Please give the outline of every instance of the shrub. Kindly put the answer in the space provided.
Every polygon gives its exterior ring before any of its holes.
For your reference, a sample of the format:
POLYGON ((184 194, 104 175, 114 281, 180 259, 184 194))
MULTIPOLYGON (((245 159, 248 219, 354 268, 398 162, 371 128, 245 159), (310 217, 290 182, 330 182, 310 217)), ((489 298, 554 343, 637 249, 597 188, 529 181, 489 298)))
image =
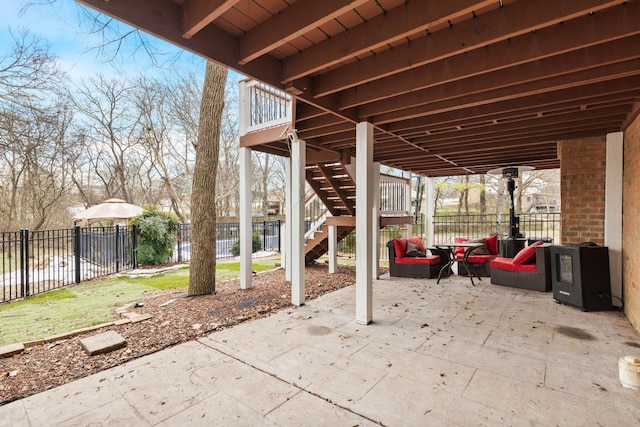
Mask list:
POLYGON ((157 265, 166 263, 171 260, 172 255, 175 242, 175 237, 178 227, 178 222, 175 216, 169 213, 160 212, 156 208, 147 209, 131 222, 138 228, 137 235, 137 244, 138 262, 143 265, 157 265))
MULTIPOLYGON (((252 254, 262 249, 262 242, 261 237, 259 232, 254 232, 252 235, 252 254)), ((238 238, 233 244, 230 250, 232 256, 239 256, 240 252, 240 241, 238 238)))

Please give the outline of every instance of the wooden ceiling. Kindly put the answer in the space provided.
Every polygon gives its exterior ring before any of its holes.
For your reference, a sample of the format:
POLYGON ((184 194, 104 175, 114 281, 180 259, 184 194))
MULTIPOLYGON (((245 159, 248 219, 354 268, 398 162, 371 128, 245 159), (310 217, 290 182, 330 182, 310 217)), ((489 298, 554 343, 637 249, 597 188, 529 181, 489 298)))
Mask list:
MULTIPOLYGON (((485 172, 496 167, 525 164, 541 169, 559 167, 556 141, 602 135, 623 130, 638 113, 640 103, 640 5, 638 1, 586 0, 139 0, 78 0, 78 1, 157 36, 297 96, 296 130, 311 150, 332 150, 342 156, 355 153, 355 122, 368 121, 375 125, 374 161, 428 176, 456 175, 485 172)), ((286 155, 284 141, 255 149, 286 155)))

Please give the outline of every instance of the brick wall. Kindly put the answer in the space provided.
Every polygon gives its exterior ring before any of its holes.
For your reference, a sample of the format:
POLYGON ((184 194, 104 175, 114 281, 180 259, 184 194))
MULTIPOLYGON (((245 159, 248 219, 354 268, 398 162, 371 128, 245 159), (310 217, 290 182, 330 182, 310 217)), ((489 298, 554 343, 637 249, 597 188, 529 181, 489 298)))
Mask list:
POLYGON ((626 315, 633 326, 640 332, 640 253, 637 249, 640 241, 640 115, 624 133, 624 165, 623 188, 623 239, 622 246, 623 296, 626 315))
POLYGON ((589 241, 604 245, 605 178, 606 174, 606 136, 595 138, 587 138, 579 140, 560 141, 559 145, 561 160, 561 195, 562 227, 562 244, 566 245, 589 241))

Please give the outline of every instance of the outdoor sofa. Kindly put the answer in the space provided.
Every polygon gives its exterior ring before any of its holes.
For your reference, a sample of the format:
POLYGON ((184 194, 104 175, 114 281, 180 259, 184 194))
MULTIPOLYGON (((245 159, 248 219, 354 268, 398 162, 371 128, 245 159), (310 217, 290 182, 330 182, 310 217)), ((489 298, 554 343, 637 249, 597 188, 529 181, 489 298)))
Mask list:
POLYGON ((440 271, 448 262, 449 256, 446 250, 435 248, 428 248, 431 255, 427 254, 427 250, 419 237, 410 237, 408 238, 395 238, 387 243, 389 254, 389 272, 391 277, 424 278, 432 278, 437 277, 440 271), (407 246, 409 249, 417 247, 424 256, 416 256, 411 250, 407 254, 407 246))
POLYGON ((493 284, 545 292, 550 291, 552 287, 551 273, 550 250, 551 245, 540 241, 532 244, 518 252, 514 258, 506 258, 498 257, 491 261, 491 283, 493 284))

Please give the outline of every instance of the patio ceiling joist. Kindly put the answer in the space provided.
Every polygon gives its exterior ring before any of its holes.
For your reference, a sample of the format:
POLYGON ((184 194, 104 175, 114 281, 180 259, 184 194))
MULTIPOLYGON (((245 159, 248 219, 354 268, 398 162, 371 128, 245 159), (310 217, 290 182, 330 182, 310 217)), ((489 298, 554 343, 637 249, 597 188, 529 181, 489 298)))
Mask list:
POLYGON ((356 58, 363 55, 369 55, 371 51, 426 32, 434 27, 446 25, 451 21, 465 15, 472 15, 474 11, 487 6, 495 5, 496 0, 485 0, 480 2, 472 0, 460 0, 458 1, 411 1, 390 10, 335 36, 329 38, 283 61, 283 82, 289 82, 340 63, 351 58, 356 58))
MULTIPOLYGON (((585 0, 578 1, 564 0, 536 0, 534 7, 532 2, 514 2, 508 7, 503 7, 452 26, 448 29, 427 34, 408 43, 376 55, 371 55, 356 62, 323 74, 314 79, 315 97, 337 92, 424 65, 495 44, 571 19, 589 14, 606 7, 623 3, 623 1, 585 0)), ((287 61, 284 62, 284 80, 286 80, 287 61)))
POLYGON ((208 25, 236 4, 239 0, 232 1, 222 0, 187 0, 182 4, 183 24, 183 37, 188 39, 208 25))
POLYGON ((325 23, 338 17, 351 10, 368 2, 368 0, 298 0, 289 7, 253 28, 239 38, 239 64, 245 64, 267 53, 325 23))

